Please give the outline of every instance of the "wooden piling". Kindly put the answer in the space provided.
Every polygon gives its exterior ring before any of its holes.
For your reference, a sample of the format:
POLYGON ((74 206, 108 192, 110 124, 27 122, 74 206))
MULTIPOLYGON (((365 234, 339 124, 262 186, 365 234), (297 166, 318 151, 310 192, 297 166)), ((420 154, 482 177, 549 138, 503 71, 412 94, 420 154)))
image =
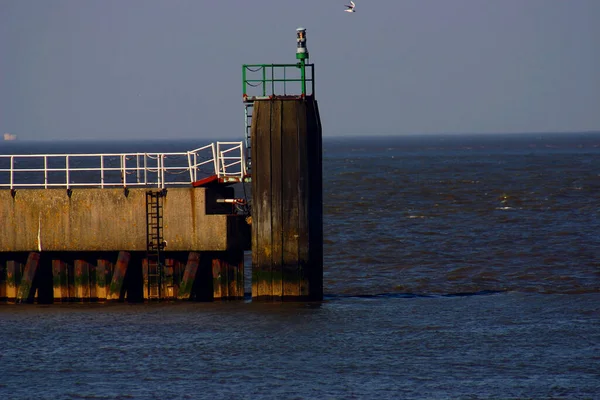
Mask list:
POLYGON ((142 261, 142 269, 143 291, 143 300, 148 302, 149 298, 149 286, 148 263, 148 259, 146 256, 142 261))
POLYGON ((236 300, 243 299, 244 295, 243 255, 243 251, 238 252, 220 252, 213 255, 211 264, 212 268, 213 300, 236 300))
POLYGON ((109 289, 109 292, 107 296, 107 300, 124 300, 124 293, 122 293, 123 286, 123 282, 125 278, 126 273, 130 258, 130 253, 123 251, 119 251, 118 257, 109 289))
POLYGON ((310 96, 305 99, 283 99, 257 100, 254 104, 252 131, 252 191, 253 195, 252 252, 252 295, 254 300, 321 300, 323 295, 322 288, 323 273, 322 192, 322 132, 317 102, 310 96))
POLYGON ((21 281, 19 285, 18 290, 16 301, 18 303, 29 302, 33 300, 34 293, 33 289, 33 281, 39 265, 40 254, 36 252, 30 252, 25 267, 21 281))
POLYGON ((54 303, 64 303, 69 302, 69 298, 68 275, 68 264, 64 261, 60 259, 52 259, 53 285, 53 297, 54 303))
POLYGON ((111 262, 105 259, 98 259, 97 263, 96 272, 96 297, 98 302, 102 302, 106 301, 108 292, 108 287, 110 282, 112 266, 111 262))
POLYGON ((175 290, 176 290, 174 273, 175 273, 174 263, 173 259, 165 259, 164 267, 163 282, 163 291, 162 295, 163 299, 167 299, 167 300, 175 298, 176 295, 175 290))
POLYGON ((182 281, 179 290, 178 297, 176 298, 183 300, 188 300, 191 298, 194 285, 197 273, 200 260, 200 254, 196 252, 190 252, 188 256, 188 260, 185 269, 182 281))
POLYGON ((74 263, 75 282, 75 295, 76 301, 81 302, 90 302, 90 267, 89 263, 85 260, 80 259, 76 259, 74 263))
POLYGON ((6 293, 7 301, 12 303, 16 302, 18 291, 19 286, 23 270, 23 264, 15 260, 8 260, 6 263, 6 293))

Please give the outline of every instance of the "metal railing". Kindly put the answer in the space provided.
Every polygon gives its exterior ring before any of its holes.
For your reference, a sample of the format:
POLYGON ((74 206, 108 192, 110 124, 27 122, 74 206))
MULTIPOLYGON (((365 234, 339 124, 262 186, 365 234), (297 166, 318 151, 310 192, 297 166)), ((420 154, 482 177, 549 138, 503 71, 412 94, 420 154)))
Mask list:
POLYGON ((271 96, 299 96, 314 95, 315 86, 314 83, 314 64, 307 64, 300 63, 296 64, 246 64, 242 65, 243 97, 244 101, 259 98, 267 98, 271 96))
POLYGON ((241 181, 247 176, 245 156, 244 142, 216 142, 187 152, 155 153, 116 153, 94 154, 46 154, 0 155, 0 188, 14 189, 18 188, 97 187, 101 188, 114 187, 131 187, 135 186, 164 188, 168 186, 187 185, 207 177, 214 176, 226 181, 241 181))

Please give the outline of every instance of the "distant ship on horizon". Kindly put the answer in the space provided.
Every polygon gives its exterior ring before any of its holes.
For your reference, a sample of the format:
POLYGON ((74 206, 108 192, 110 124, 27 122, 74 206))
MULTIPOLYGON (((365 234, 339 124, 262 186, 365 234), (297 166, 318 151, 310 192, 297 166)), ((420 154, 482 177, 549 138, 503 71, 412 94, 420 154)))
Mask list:
POLYGON ((4 133, 3 137, 4 141, 12 141, 17 139, 17 136, 15 134, 5 133, 4 133))

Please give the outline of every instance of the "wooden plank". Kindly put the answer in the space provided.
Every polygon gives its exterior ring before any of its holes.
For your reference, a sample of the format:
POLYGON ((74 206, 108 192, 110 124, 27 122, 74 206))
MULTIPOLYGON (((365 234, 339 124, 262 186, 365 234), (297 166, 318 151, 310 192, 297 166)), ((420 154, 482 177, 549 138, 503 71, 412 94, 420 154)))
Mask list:
POLYGON ((254 113, 252 131, 252 146, 253 218, 253 245, 252 250, 253 268, 253 297, 260 298, 272 298, 272 292, 271 267, 272 263, 271 194, 271 123, 272 101, 255 101, 254 106, 254 113))
MULTIPOLYGON (((252 165, 251 172, 253 176, 252 181, 251 199, 252 203, 252 210, 251 221, 256 218, 254 217, 262 212, 262 204, 258 202, 259 196, 255 195, 258 190, 257 181, 259 185, 262 179, 255 173, 257 166, 254 160, 258 157, 261 146, 258 142, 259 138, 259 131, 258 127, 260 118, 262 112, 258 102, 254 102, 251 129, 251 155, 252 165)), ((256 220, 251 223, 250 227, 251 231, 251 292, 254 297, 258 296, 259 257, 257 252, 259 240, 258 239, 258 229, 256 226, 256 220)))
POLYGON ((20 282, 17 296, 16 303, 29 302, 33 301, 34 292, 33 290, 33 281, 37 271, 40 257, 40 253, 34 252, 30 252, 28 257, 23 275, 20 282))
POLYGON ((130 259, 130 253, 124 251, 120 251, 118 257, 107 297, 107 300, 124 300, 123 282, 127 271, 128 264, 130 259))
POLYGON ((282 170, 284 166, 284 156, 282 152, 282 133, 283 105, 284 101, 274 99, 271 111, 271 149, 270 160, 271 164, 270 171, 271 185, 270 189, 271 195, 271 284, 271 296, 280 300, 283 294, 282 279, 282 263, 283 259, 282 248, 282 238, 283 230, 282 221, 283 217, 282 196, 282 170))
POLYGON ((308 131, 306 102, 302 102, 298 109, 298 209, 298 219, 299 223, 298 232, 298 260, 300 292, 300 296, 307 296, 309 291, 307 277, 308 269, 310 268, 309 261, 309 217, 310 219, 309 208, 310 178, 309 172, 310 170, 309 160, 313 162, 309 157, 308 140, 308 136, 312 133, 308 131))
POLYGON ((323 294, 323 197, 322 193, 323 189, 322 166, 322 131, 318 106, 317 102, 312 99, 307 104, 307 145, 309 164, 309 194, 308 198, 309 202, 308 210, 309 214, 309 230, 308 234, 309 240, 309 255, 308 263, 310 267, 307 273, 308 290, 305 291, 308 297, 313 300, 322 300, 323 294))
POLYGON ((178 299, 186 299, 186 300, 191 298, 200 260, 200 254, 196 252, 190 252, 188 256, 188 260, 185 269, 178 295, 178 299))
POLYGON ((283 208, 283 264, 282 268, 283 290, 283 295, 287 297, 292 296, 299 296, 299 267, 298 263, 299 247, 299 216, 298 212, 299 202, 299 159, 298 130, 302 120, 301 110, 297 101, 288 101, 284 103, 283 148, 285 163, 283 170, 283 178, 284 184, 282 188, 283 208))

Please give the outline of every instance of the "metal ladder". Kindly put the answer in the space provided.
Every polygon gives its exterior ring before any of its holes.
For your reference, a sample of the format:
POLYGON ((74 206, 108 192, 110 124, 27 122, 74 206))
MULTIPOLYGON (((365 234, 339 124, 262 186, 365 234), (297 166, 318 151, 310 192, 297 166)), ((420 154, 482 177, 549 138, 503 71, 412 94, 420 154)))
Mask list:
POLYGON ((163 232, 163 198, 165 194, 165 190, 155 191, 150 190, 146 192, 147 241, 147 276, 148 282, 147 289, 148 291, 147 296, 148 300, 157 299, 161 299, 162 290, 163 272, 161 256, 161 251, 164 247, 163 232))
POLYGON ((244 102, 245 123, 245 127, 246 161, 246 168, 249 174, 251 169, 251 130, 253 110, 253 102, 244 102))

